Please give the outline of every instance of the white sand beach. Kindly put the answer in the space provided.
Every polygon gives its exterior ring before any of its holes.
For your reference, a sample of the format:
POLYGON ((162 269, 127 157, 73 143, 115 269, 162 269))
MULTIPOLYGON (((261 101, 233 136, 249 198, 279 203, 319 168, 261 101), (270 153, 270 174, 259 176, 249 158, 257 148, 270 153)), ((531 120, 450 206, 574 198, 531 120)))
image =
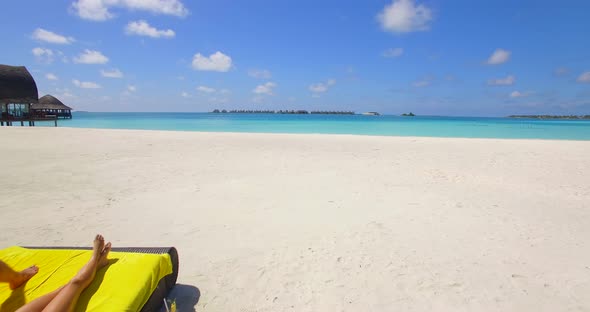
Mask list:
POLYGON ((180 256, 179 284, 198 287, 200 298, 190 291, 174 294, 182 311, 590 311, 590 141, 574 141, 416 138, 328 135, 246 134, 52 128, 4 128, 0 128, 0 248, 16 245, 88 245, 94 233, 101 233, 116 246, 177 246, 180 256))

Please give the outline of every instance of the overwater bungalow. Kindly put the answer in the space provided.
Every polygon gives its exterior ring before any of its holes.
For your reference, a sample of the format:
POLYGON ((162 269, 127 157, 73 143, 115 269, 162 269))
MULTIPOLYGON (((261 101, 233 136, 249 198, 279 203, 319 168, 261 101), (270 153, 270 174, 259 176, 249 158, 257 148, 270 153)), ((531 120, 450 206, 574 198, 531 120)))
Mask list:
POLYGON ((0 64, 0 107, 1 111, 0 120, 0 125, 10 126, 14 123, 20 122, 21 126, 26 123, 30 126, 34 126, 35 121, 41 121, 54 120, 57 127, 57 117, 40 117, 32 115, 31 105, 38 103, 38 91, 35 81, 25 66, 12 66, 0 64))
POLYGON ((315 114, 332 115, 352 115, 356 114, 352 111, 311 111, 310 114, 315 114))
POLYGON ((58 99, 53 96, 48 94, 44 96, 39 99, 37 104, 32 104, 31 108, 34 116, 45 117, 50 115, 54 115, 58 118, 64 118, 71 119, 72 117, 71 111, 72 109, 68 106, 64 104, 58 99))
POLYGON ((219 113, 242 114, 321 114, 344 115, 354 115, 355 113, 351 111, 312 111, 310 112, 306 110, 228 110, 222 109, 224 110, 215 109, 210 113, 219 113))

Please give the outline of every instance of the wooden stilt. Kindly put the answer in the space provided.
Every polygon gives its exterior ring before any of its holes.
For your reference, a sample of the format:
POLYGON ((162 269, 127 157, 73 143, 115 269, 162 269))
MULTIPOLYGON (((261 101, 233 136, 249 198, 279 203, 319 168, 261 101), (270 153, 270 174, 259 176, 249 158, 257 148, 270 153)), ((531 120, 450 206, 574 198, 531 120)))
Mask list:
POLYGON ((23 127, 27 125, 27 122, 29 127, 34 126, 36 126, 35 122, 38 121, 49 122, 53 121, 55 127, 58 127, 58 118, 54 116, 50 117, 42 118, 44 117, 34 118, 23 118, 21 119, 19 118, 15 120, 5 119, 0 119, 0 126, 14 126, 16 122, 16 124, 20 123, 20 126, 23 127))

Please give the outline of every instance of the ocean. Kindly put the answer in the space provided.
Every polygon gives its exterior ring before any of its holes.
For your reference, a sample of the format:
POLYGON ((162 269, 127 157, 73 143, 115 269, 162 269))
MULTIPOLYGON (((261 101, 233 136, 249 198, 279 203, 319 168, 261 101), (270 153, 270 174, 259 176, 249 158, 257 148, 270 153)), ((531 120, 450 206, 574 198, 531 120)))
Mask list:
MULTIPOLYGON (((74 112, 72 120, 58 120, 58 127, 121 129, 165 130, 180 131, 278 133, 352 134, 359 135, 445 137, 480 138, 590 140, 590 120, 550 120, 476 117, 446 117, 424 116, 409 117, 393 116, 335 115, 291 115, 269 114, 224 114, 202 113, 104 113, 74 112)), ((46 122, 45 126, 53 126, 46 122)))

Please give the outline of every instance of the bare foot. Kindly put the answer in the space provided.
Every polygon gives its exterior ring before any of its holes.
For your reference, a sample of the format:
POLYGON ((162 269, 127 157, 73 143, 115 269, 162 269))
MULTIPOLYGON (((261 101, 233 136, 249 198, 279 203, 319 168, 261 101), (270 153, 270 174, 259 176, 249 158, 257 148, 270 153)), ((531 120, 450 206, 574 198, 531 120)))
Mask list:
POLYGON ((19 287, 25 283, 36 274, 38 273, 39 269, 37 266, 32 266, 20 272, 18 272, 16 277, 9 283, 9 287, 13 290, 19 287))
POLYGON ((105 245, 103 236, 99 234, 97 234, 93 242, 93 253, 92 258, 98 261, 103 250, 105 245))
POLYGON ((111 242, 108 242, 104 247, 104 248, 101 253, 100 256, 97 268, 97 270, 102 268, 108 265, 108 255, 111 249, 111 242))

